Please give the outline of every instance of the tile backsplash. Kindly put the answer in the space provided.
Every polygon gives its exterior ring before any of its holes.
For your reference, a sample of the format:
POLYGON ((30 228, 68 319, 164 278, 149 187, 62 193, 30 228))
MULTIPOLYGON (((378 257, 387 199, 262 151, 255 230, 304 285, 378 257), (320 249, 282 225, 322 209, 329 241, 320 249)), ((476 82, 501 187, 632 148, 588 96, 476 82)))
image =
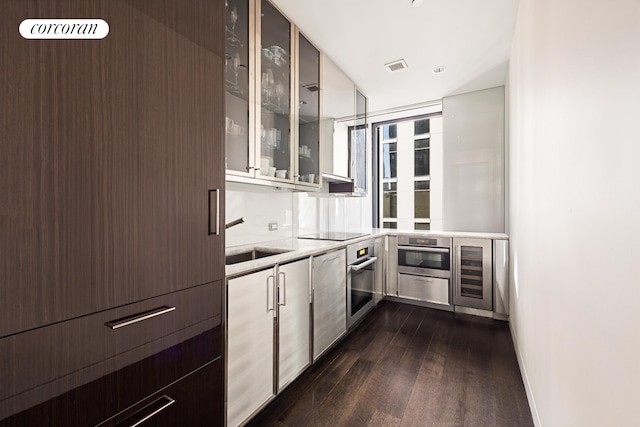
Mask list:
POLYGON ((230 222, 243 216, 247 220, 242 224, 227 229, 225 238, 227 247, 252 244, 295 237, 297 223, 297 207, 294 203, 294 194, 290 192, 256 186, 243 186, 232 183, 227 183, 226 196, 226 221, 230 222), (272 223, 277 223, 277 230, 271 232, 268 226, 272 223))
POLYGON ((369 198, 334 197, 328 195, 328 188, 320 193, 313 194, 302 192, 292 192, 254 185, 247 185, 227 182, 226 197, 226 221, 230 222, 241 217, 246 217, 246 222, 226 230, 226 246, 250 245, 277 240, 297 237, 301 235, 312 234, 322 231, 365 231, 371 227, 371 211, 369 198), (277 231, 269 231, 269 223, 277 223, 277 231))

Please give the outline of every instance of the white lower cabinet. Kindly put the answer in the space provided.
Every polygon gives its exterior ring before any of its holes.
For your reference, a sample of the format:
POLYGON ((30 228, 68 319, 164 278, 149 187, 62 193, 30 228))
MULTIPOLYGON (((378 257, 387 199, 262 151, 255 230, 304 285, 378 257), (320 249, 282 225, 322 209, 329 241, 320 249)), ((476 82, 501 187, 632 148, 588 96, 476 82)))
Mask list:
POLYGON ((227 349, 227 425, 235 427, 243 422, 274 395, 273 377, 274 359, 274 319, 276 315, 275 306, 275 269, 270 269, 228 280, 227 285, 228 304, 227 319, 228 336, 227 349))
POLYGON ((312 276, 314 317, 313 321, 314 329, 313 359, 314 361, 328 348, 345 334, 347 326, 346 317, 346 253, 345 248, 313 258, 312 276))
POLYGON ((234 427, 244 423, 276 394, 276 390, 281 390, 298 376, 310 363, 310 303, 309 258, 227 280, 227 426, 234 427), (278 384, 273 383, 277 377, 278 384))
POLYGON ((310 363, 310 272, 309 258, 292 263, 278 266, 278 391, 282 390, 298 376, 310 363))

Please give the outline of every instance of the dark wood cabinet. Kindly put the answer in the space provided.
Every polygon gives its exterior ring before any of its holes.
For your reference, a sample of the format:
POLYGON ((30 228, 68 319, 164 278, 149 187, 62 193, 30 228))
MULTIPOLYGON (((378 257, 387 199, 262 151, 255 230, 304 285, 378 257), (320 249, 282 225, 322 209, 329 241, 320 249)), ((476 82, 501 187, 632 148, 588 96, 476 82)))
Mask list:
MULTIPOLYGON (((110 310, 104 311, 0 339, 0 353, 3 361, 0 365, 0 419, 21 411, 78 387, 122 370, 141 361, 172 348, 184 348, 184 343, 213 329, 221 329, 223 288, 221 280, 110 310)), ((180 366, 176 365, 175 374, 157 384, 144 380, 137 379, 123 386, 130 388, 138 384, 151 387, 142 390, 139 399, 209 361, 222 355, 222 337, 209 332, 210 342, 198 340, 200 347, 193 350, 199 352, 195 363, 188 363, 186 358, 180 366)))
POLYGON ((159 417, 160 423, 147 425, 171 426, 175 425, 216 426, 222 425, 224 381, 223 357, 212 358, 222 338, 222 328, 218 326, 176 345, 163 350, 156 354, 83 385, 0 421, 0 427, 24 427, 28 426, 51 427, 79 427, 100 425, 113 426, 124 420, 139 417, 147 405, 165 394, 175 401, 176 405, 166 413, 173 421, 165 423, 166 418, 159 417), (183 415, 185 420, 202 418, 210 421, 199 423, 178 422, 183 415), (176 408, 180 408, 177 415, 171 415, 176 408))
POLYGON ((221 372, 223 372, 222 359, 218 359, 144 400, 133 408, 96 427, 130 426, 145 418, 144 427, 180 427, 187 426, 218 427, 223 425, 223 415, 224 411, 221 398, 224 392, 221 372))
POLYGON ((0 426, 72 426, 113 425, 164 402, 164 394, 176 401, 144 425, 221 425, 224 383, 222 317, 224 266, 224 227, 225 153, 224 136, 225 6, 223 0, 3 0, 0 15, 0 122, 0 388, 0 426), (102 19, 110 25, 107 37, 97 40, 26 40, 17 30, 24 19, 102 19))
POLYGON ((0 337, 224 278, 223 233, 209 234, 224 227, 224 2, 201 0, 4 0, 0 20, 0 86, 5 91, 0 105, 0 274, 0 337), (110 26, 109 34, 103 40, 25 40, 17 30, 23 19, 68 17, 104 19, 110 26))

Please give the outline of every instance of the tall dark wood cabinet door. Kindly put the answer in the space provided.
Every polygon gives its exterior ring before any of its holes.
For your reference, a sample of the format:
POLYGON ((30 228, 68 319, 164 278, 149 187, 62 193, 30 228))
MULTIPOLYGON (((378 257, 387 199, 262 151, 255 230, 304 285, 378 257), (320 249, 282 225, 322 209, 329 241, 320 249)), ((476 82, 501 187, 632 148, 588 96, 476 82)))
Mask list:
POLYGON ((0 18, 0 86, 3 91, 0 103, 0 281, 0 337, 223 278, 224 182, 224 4, 219 0, 2 0, 0 18), (25 40, 17 30, 22 20, 39 18, 104 19, 109 25, 109 34, 102 40, 25 40))

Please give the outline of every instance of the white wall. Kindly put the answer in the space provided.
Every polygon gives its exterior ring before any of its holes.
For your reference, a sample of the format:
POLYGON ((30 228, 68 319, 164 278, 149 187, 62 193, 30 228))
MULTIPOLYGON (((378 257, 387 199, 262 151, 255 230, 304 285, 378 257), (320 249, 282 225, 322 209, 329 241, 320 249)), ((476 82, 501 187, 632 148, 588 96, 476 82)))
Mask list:
POLYGON ((510 66, 510 162, 509 227, 511 255, 511 326, 539 426, 632 426, 640 422, 637 414, 640 378, 640 244, 640 2, 636 0, 522 0, 513 44, 510 66))
POLYGON ((444 170, 443 229, 450 231, 505 232, 505 164, 504 149, 505 113, 504 86, 493 88, 443 98, 443 166, 444 170))

